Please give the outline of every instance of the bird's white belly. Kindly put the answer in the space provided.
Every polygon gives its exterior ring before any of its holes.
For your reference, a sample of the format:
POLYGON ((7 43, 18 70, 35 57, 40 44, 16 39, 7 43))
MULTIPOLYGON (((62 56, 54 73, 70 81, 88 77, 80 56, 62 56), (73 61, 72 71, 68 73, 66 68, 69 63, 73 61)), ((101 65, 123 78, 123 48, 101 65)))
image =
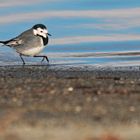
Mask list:
POLYGON ((21 54, 28 56, 34 56, 40 53, 44 48, 44 46, 41 47, 40 45, 39 47, 31 48, 28 49, 23 51, 22 52, 21 54))

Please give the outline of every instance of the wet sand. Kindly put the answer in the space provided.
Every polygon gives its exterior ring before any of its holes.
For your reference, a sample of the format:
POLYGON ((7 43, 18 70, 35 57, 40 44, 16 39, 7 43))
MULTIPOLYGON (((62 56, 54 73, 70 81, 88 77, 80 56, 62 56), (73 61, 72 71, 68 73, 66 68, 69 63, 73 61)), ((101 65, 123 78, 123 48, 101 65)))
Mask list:
POLYGON ((139 66, 135 67, 89 67, 85 66, 81 67, 62 66, 60 65, 40 66, 4 66, 0 67, 0 139, 5 140, 78 140, 136 140, 140 139, 140 71, 139 66))

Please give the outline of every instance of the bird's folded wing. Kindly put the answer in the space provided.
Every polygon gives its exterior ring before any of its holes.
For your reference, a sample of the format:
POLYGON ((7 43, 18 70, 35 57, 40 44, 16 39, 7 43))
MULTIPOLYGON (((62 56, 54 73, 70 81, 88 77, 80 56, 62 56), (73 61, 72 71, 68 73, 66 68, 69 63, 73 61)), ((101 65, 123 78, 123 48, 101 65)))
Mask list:
POLYGON ((5 45, 12 47, 17 47, 19 45, 23 44, 23 43, 22 39, 16 38, 14 39, 12 39, 6 42, 5 45))

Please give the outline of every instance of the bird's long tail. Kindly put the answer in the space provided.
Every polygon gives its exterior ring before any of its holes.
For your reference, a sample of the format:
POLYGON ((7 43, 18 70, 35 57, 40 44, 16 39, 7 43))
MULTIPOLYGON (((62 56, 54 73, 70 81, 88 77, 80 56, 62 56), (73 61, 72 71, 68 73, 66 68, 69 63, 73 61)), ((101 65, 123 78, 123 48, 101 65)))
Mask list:
POLYGON ((4 44, 2 45, 7 45, 8 47, 8 44, 12 39, 4 41, 0 41, 0 43, 4 44))
POLYGON ((1 46, 9 46, 10 47, 7 43, 10 41, 0 41, 0 43, 3 45, 0 45, 1 46))
POLYGON ((0 41, 0 43, 5 44, 7 42, 5 41, 0 41))

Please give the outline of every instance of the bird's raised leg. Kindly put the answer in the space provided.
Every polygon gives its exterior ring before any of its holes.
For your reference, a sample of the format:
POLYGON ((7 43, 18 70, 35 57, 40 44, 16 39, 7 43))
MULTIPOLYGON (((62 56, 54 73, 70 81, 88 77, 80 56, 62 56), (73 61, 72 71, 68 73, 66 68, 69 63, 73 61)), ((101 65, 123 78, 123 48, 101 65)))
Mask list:
POLYGON ((43 55, 37 55, 33 57, 42 57, 42 61, 40 62, 42 62, 46 59, 49 64, 49 60, 47 56, 43 55))

